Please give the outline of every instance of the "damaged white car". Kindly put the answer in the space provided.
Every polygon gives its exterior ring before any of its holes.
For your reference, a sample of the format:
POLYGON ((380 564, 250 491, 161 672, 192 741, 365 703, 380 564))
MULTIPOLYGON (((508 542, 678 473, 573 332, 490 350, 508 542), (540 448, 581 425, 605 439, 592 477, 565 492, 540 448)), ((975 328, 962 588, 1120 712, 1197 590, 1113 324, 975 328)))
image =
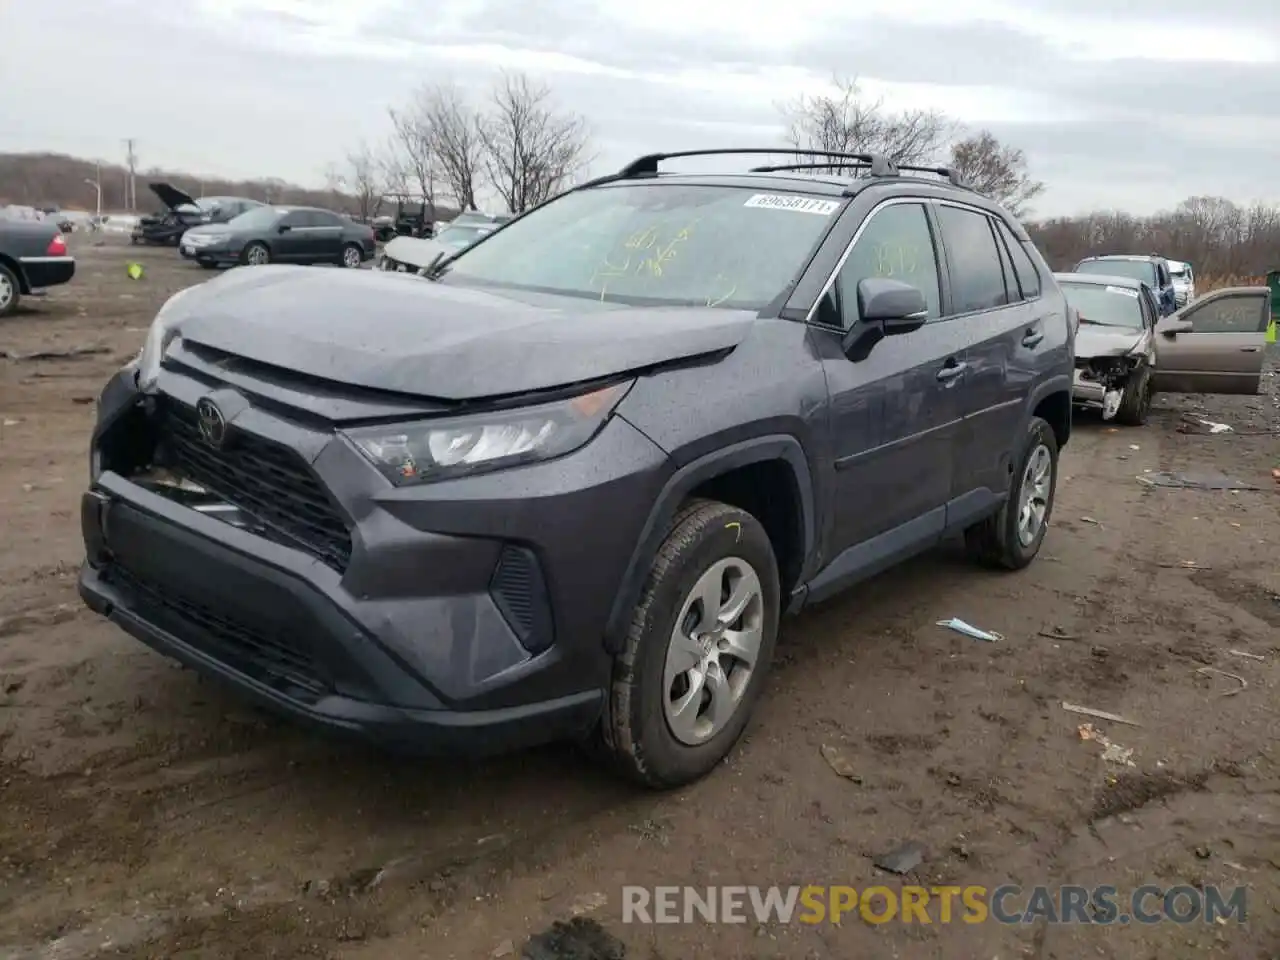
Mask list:
POLYGON ((1150 287, 1131 278, 1067 273, 1055 275, 1078 320, 1073 404, 1102 410, 1102 418, 1136 426, 1145 422, 1155 393, 1201 393, 1256 394, 1261 380, 1269 312, 1269 290, 1264 287, 1237 287, 1217 290, 1160 319, 1150 287))

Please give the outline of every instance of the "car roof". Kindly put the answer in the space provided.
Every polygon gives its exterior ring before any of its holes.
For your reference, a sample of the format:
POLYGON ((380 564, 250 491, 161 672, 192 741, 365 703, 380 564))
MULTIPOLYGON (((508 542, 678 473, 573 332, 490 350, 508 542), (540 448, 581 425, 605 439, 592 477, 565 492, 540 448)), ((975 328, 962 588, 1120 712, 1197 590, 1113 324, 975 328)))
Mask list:
POLYGON ((1100 286, 1111 286, 1134 290, 1138 290, 1147 285, 1143 282, 1126 277, 1068 272, 1054 273, 1055 279, 1060 283, 1073 283, 1100 286))
POLYGON ((1168 262, 1167 259, 1159 255, 1098 255, 1081 258, 1080 263, 1091 261, 1129 261, 1152 262, 1163 261, 1168 262))

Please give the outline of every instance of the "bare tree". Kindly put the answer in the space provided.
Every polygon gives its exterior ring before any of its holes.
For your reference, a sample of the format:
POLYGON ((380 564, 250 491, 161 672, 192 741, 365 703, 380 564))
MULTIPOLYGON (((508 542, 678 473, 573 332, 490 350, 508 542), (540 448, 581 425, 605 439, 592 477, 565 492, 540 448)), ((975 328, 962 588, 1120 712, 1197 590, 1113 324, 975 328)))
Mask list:
POLYGON ((480 125, 478 113, 456 86, 422 87, 414 96, 412 111, 419 129, 429 137, 429 152, 434 164, 433 171, 460 210, 473 210, 477 208, 476 195, 483 163, 483 149, 480 137, 480 125))
MULTIPOLYGON (((955 131, 955 124, 941 112, 929 110, 913 110, 896 113, 886 110, 883 98, 869 99, 863 93, 856 79, 836 76, 833 80, 834 92, 826 95, 800 97, 779 107, 788 127, 787 138, 793 148, 849 153, 880 153, 902 164, 934 163, 955 131)), ((844 169, 838 163, 834 169, 844 169)))
POLYGON ((407 108, 400 110, 388 109, 395 133, 388 150, 387 172, 390 180, 395 182, 394 192, 404 194, 413 192, 434 206, 437 180, 437 164, 435 154, 435 141, 429 113, 430 98, 420 91, 414 97, 407 108))
POLYGON ((588 161, 586 154, 588 135, 585 119, 575 114, 558 112, 552 101, 550 88, 522 74, 503 72, 493 88, 490 112, 480 121, 479 132, 487 178, 512 213, 519 214, 547 200, 571 182, 588 161))
POLYGON ((1027 161, 1023 150, 1000 142, 990 131, 983 130, 953 144, 951 150, 951 166, 976 190, 1000 203, 1017 216, 1025 215, 1031 201, 1044 192, 1045 184, 1030 177, 1027 171, 1027 161))
POLYGON ((362 141, 359 146, 347 155, 347 171, 342 176, 341 183, 346 192, 354 196, 360 218, 367 219, 376 215, 382 203, 383 187, 382 175, 383 171, 379 159, 368 143, 362 141))

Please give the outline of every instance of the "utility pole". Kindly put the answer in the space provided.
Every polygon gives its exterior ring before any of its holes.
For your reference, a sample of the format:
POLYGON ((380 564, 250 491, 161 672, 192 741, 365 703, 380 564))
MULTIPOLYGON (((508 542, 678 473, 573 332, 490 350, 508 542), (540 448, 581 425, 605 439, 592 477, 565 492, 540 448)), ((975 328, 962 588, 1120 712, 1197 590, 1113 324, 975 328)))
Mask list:
POLYGON ((126 198, 130 212, 136 211, 136 155, 134 149, 135 141, 132 137, 124 140, 127 150, 128 179, 126 185, 126 198))

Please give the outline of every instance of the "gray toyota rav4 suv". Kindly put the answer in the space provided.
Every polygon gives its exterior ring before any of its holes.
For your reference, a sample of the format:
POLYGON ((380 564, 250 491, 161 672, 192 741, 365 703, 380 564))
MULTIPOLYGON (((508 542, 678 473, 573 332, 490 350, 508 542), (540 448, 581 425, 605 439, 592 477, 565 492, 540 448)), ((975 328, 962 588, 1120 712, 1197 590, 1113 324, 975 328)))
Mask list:
POLYGON ((395 747, 472 754, 578 737, 645 785, 671 787, 708 773, 740 737, 764 685, 781 617, 959 533, 981 562, 1018 570, 1037 555, 1053 507, 1059 452, 1069 437, 1074 334, 1063 295, 1019 222, 943 168, 906 168, 880 156, 814 153, 814 159, 720 174, 660 173, 664 161, 699 154, 777 154, 773 149, 651 155, 547 202, 418 274, 251 266, 177 293, 161 309, 138 357, 109 380, 101 396, 81 517, 87 554, 79 585, 86 604, 141 641, 288 714, 395 747))

